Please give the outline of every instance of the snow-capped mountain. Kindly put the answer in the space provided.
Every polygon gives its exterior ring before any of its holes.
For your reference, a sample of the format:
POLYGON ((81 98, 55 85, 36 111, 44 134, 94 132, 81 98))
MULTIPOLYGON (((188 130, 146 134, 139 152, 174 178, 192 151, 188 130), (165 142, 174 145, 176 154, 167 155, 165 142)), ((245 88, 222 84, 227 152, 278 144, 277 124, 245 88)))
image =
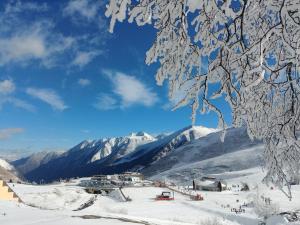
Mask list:
POLYGON ((200 126, 189 126, 162 138, 161 138, 154 142, 147 145, 144 145, 138 148, 130 154, 129 154, 118 160, 114 164, 116 165, 130 162, 138 160, 138 161, 143 162, 144 166, 151 164, 163 158, 169 154, 173 150, 193 140, 195 140, 217 131, 216 129, 208 128, 200 126))
POLYGON ((93 141, 85 141, 81 143, 77 146, 72 149, 68 152, 65 153, 65 155, 76 154, 76 156, 80 161, 84 160, 83 163, 93 163, 101 160, 109 156, 115 159, 121 158, 135 150, 135 149, 141 145, 155 141, 156 139, 150 135, 144 132, 139 132, 137 133, 132 133, 127 136, 123 137, 111 138, 106 138, 93 141))
POLYGON ((9 180, 18 181, 20 180, 19 175, 17 171, 13 166, 3 159, 0 158, 0 178, 5 180, 9 180))
POLYGON ((67 161, 73 161, 76 165, 81 164, 86 164, 95 162, 104 158, 113 153, 113 149, 119 149, 115 157, 122 157, 122 155, 135 149, 138 145, 150 142, 150 141, 155 140, 151 135, 145 133, 139 132, 140 133, 133 134, 133 133, 128 136, 119 138, 106 138, 98 140, 92 141, 84 141, 79 144, 65 153, 59 152, 41 152, 35 153, 27 157, 17 160, 11 163, 25 176, 40 167, 42 167, 48 163, 57 159, 61 161, 65 161, 69 164, 71 163, 67 161), (63 158, 63 160, 60 159, 63 158))
POLYGON ((144 168, 166 156, 175 149, 191 141, 199 138, 217 130, 203 127, 191 126, 178 131, 159 139, 156 138, 144 132, 132 133, 128 136, 113 138, 107 138, 91 141, 84 141, 71 149, 46 163, 41 165, 35 169, 25 174, 27 179, 36 181, 43 180, 49 181, 64 178, 80 176, 86 176, 101 173, 112 173, 123 172, 127 170, 136 170, 144 168))
POLYGON ((62 152, 50 152, 42 151, 44 152, 40 152, 34 153, 32 154, 27 157, 22 158, 15 161, 12 161, 11 163, 20 173, 24 175, 37 168, 42 165, 46 164, 47 163, 51 160, 53 160, 62 154, 62 152))

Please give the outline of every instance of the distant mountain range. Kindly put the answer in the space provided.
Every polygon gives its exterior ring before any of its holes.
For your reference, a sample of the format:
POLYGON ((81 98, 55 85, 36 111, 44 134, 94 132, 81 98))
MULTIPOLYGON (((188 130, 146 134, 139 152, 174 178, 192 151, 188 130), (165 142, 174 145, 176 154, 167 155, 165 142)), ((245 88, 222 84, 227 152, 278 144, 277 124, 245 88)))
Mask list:
POLYGON ((34 181, 38 182, 43 181, 48 182, 63 178, 88 176, 96 174, 105 174, 118 173, 131 170, 137 171, 141 171, 170 154, 173 150, 190 142, 205 136, 217 130, 199 126, 190 126, 168 135, 160 135, 154 137, 144 132, 132 133, 128 136, 113 138, 107 138, 91 141, 84 141, 64 153, 44 152, 34 154, 28 157, 13 161, 12 164, 30 181, 34 181))
POLYGON ((132 133, 128 136, 113 138, 107 138, 91 141, 84 141, 64 153, 48 152, 36 153, 28 157, 12 162, 12 163, 22 174, 27 180, 32 181, 41 182, 39 181, 49 182, 63 178, 81 177, 99 174, 108 174, 121 173, 127 171, 138 171, 143 173, 147 177, 151 177, 157 179, 165 179, 183 182, 188 182, 192 178, 198 177, 204 174, 210 174, 223 173, 227 171, 236 171, 256 167, 262 165, 263 161, 262 155, 263 149, 262 143, 257 141, 251 141, 248 136, 245 128, 231 128, 227 129, 224 142, 221 141, 221 133, 214 129, 195 126, 191 126, 167 135, 159 135, 154 137, 144 132, 132 133))

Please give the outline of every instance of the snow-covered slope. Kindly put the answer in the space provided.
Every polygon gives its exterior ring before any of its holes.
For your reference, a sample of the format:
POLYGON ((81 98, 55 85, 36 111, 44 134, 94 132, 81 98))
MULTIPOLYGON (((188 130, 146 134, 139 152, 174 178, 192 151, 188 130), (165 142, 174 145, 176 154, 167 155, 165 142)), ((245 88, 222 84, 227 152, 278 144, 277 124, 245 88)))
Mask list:
MULTIPOLYGON (((188 164, 181 164, 175 165, 170 169, 160 173, 155 174, 152 178, 154 180, 169 180, 169 181, 181 184, 190 184, 190 180, 200 178, 204 175, 214 175, 228 172, 237 171, 243 171, 252 168, 262 168, 263 162, 263 158, 262 154, 263 150, 263 145, 258 145, 245 150, 241 150, 234 152, 229 153, 219 156, 211 158, 188 164)), ((221 177, 224 179, 224 176, 221 177)))
POLYGON ((30 180, 38 181, 42 179, 48 181, 63 178, 81 176, 87 176, 99 173, 112 173, 123 172, 127 170, 134 170, 143 168, 160 159, 166 156, 175 149, 191 141, 204 136, 217 130, 203 127, 194 127, 188 127, 165 137, 158 139, 144 132, 132 133, 128 136, 113 138, 107 138, 91 141, 84 141, 58 157, 50 161, 27 173, 26 172, 26 177, 30 180))
POLYGON ((0 165, 3 169, 10 170, 10 171, 14 170, 14 167, 6 161, 2 159, 0 159, 0 165))
POLYGON ((262 164, 261 155, 263 148, 262 144, 257 141, 251 141, 248 136, 245 128, 229 128, 227 130, 224 142, 222 142, 220 138, 221 132, 212 133, 197 140, 189 142, 189 143, 176 149, 167 156, 153 163, 141 171, 148 176, 153 176, 169 170, 169 175, 170 177, 174 176, 174 173, 180 173, 184 171, 176 171, 176 168, 184 168, 186 177, 188 172, 191 175, 195 173, 208 173, 244 169, 255 167, 262 164), (249 163, 245 163, 244 153, 248 157, 247 159, 249 163), (245 151, 242 150, 249 150, 245 151))
POLYGON ((15 168, 13 166, 3 159, 0 158, 0 178, 6 180, 11 180, 18 181, 20 180, 19 175, 15 168))

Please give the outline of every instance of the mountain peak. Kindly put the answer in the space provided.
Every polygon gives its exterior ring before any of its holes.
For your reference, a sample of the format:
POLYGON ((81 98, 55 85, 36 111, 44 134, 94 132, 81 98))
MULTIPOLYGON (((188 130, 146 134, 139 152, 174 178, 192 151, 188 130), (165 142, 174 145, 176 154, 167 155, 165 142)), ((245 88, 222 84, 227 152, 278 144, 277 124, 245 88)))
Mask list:
POLYGON ((136 133, 136 136, 148 136, 150 134, 147 134, 147 133, 143 131, 140 131, 136 133))
POLYGON ((178 135, 187 133, 188 132, 193 132, 198 134, 199 135, 195 135, 200 137, 204 136, 209 135, 207 134, 213 133, 218 131, 218 129, 205 127, 203 126, 199 126, 192 125, 188 126, 174 133, 174 134, 178 135))
POLYGON ((156 139, 154 137, 147 133, 143 131, 138 131, 140 132, 133 132, 129 134, 129 137, 144 137, 148 139, 156 139))

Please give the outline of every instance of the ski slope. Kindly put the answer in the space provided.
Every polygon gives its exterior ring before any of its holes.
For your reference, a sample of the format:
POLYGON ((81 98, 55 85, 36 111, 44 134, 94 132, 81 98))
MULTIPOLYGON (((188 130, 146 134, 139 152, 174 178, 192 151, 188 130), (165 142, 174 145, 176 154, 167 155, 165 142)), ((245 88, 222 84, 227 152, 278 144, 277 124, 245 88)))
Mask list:
MULTIPOLYGON (((245 213, 237 214, 231 211, 231 208, 237 208, 242 204, 251 202, 258 195, 272 198, 272 204, 279 205, 279 212, 294 211, 300 208, 300 186, 293 186, 293 192, 294 198, 290 202, 281 191, 262 185, 260 181, 264 174, 260 168, 253 168, 245 170, 215 174, 225 178, 229 185, 239 185, 243 182, 247 182, 250 187, 250 192, 242 192, 237 188, 233 188, 229 191, 219 192, 198 192, 204 197, 204 201, 193 201, 187 196, 175 192, 175 201, 158 201, 154 200, 155 196, 169 189, 156 187, 132 187, 123 189, 124 194, 133 200, 129 202, 124 202, 114 194, 106 196, 87 194, 82 187, 77 186, 79 180, 75 180, 70 183, 61 183, 49 185, 41 185, 11 184, 11 186, 26 204, 22 204, 0 201, 0 224, 11 225, 30 225, 35 224, 58 225, 64 224, 97 225, 101 224, 112 225, 134 224, 167 225, 206 225, 208 220, 212 221, 217 218, 220 225, 257 225, 260 219, 251 205, 245 207, 245 213), (73 211, 82 208, 81 205, 91 201, 91 205, 81 210, 73 211)), ((267 225, 280 225, 278 218, 267 225)), ((298 224, 296 223, 283 223, 286 224, 298 224)), ((189 193, 196 194, 193 191, 189 193)))

